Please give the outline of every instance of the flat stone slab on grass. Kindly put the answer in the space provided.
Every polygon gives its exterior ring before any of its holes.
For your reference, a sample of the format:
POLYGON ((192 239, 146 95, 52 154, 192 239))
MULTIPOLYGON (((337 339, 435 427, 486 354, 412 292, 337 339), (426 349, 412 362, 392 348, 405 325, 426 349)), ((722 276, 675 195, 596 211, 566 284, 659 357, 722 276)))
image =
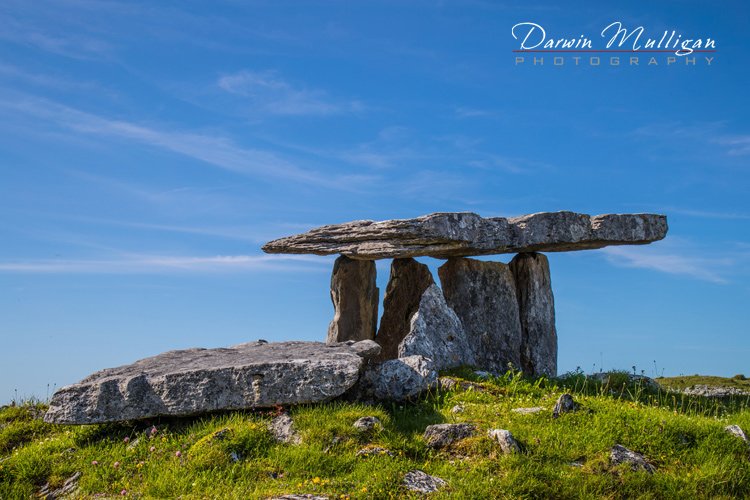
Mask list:
POLYGON ((291 342, 267 343, 262 341, 243 344, 229 348, 176 350, 140 360, 132 364, 96 372, 78 383, 64 387, 54 394, 45 417, 46 422, 64 424, 89 424, 132 420, 164 416, 187 416, 222 410, 232 410, 327 401, 343 394, 357 382, 364 359, 359 353, 358 346, 344 343, 331 345, 317 342, 291 342))
POLYGON ((602 248, 609 245, 644 244, 663 239, 668 231, 666 216, 653 214, 609 214, 593 216, 571 212, 545 212, 511 218, 484 218, 471 212, 449 213, 435 213, 412 219, 387 220, 378 222, 367 220, 322 226, 304 233, 275 240, 263 246, 264 252, 271 253, 330 255, 341 254, 354 259, 369 260, 425 256, 444 258, 510 253, 568 251, 602 248))

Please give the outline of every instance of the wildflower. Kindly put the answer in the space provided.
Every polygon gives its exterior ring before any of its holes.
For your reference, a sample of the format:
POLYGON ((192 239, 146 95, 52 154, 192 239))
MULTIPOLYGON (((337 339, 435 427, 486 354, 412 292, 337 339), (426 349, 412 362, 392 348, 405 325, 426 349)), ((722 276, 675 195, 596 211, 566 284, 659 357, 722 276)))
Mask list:
POLYGON ((312 481, 315 484, 320 484, 321 482, 321 481, 320 477, 317 477, 317 476, 313 478, 312 481))
POLYGON ((123 442, 127 444, 128 442, 129 444, 130 438, 126 436, 123 440, 123 442))
POLYGON ((152 437, 154 437, 157 433, 158 431, 156 427, 154 426, 153 425, 149 431, 149 435, 152 437))
POLYGON ((125 496, 127 495, 127 491, 126 489, 122 489, 120 493, 121 496, 125 496))
POLYGON ((366 486, 364 486, 361 488, 361 492, 363 493, 366 493, 368 490, 366 486))
POLYGON ((156 450, 155 446, 151 446, 149 449, 150 452, 154 452, 156 450))
POLYGON ((178 458, 180 458, 182 455, 181 450, 180 452, 179 450, 175 452, 175 456, 178 458))
POLYGON ((120 463, 121 462, 117 461, 113 463, 113 467, 115 468, 119 468, 120 467, 120 463))
POLYGON ((96 460, 92 460, 91 464, 94 466, 98 466, 99 464, 100 463, 96 460))

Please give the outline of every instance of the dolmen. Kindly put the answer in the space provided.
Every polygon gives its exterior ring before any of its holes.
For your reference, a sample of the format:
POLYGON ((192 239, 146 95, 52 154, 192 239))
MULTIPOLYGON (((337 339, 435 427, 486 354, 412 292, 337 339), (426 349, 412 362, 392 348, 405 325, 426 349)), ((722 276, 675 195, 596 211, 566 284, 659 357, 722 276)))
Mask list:
POLYGON ((437 385, 439 370, 468 365, 495 374, 514 368, 532 376, 556 376, 557 367, 557 339, 554 304, 548 259, 541 253, 602 248, 609 245, 646 244, 665 238, 667 231, 666 216, 651 214, 612 214, 592 216, 570 212, 553 212, 510 218, 484 218, 472 213, 436 213, 412 219, 353 222, 324 226, 296 235, 274 240, 262 247, 268 253, 339 255, 333 266, 330 292, 335 312, 324 342, 252 342, 222 349, 192 349, 171 351, 124 366, 99 371, 77 383, 62 388, 53 395, 45 421, 64 424, 89 424, 174 416, 189 416, 218 411, 261 408, 328 401, 336 398, 406 401, 437 385), (383 313, 378 325, 379 290, 377 286, 375 259, 393 259, 383 302, 383 313), (427 266, 413 258, 430 257, 447 260, 438 270, 439 287, 427 266), (508 264, 469 257, 516 253, 508 264))

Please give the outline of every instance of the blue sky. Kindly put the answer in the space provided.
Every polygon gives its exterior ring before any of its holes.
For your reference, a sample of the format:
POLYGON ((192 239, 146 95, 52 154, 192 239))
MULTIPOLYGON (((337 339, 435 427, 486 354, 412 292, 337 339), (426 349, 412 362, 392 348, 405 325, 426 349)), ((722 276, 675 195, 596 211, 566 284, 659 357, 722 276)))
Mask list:
MULTIPOLYGON (((721 8, 702 2, 456 2, 130 2, 73 0, 28 2, 8 0, 0 5, 0 246, 0 403, 16 397, 41 396, 97 370, 176 348, 225 346, 252 340, 323 340, 332 312, 328 291, 332 258, 265 256, 259 249, 265 241, 320 225, 359 219, 406 218, 437 211, 473 211, 488 217, 570 209, 588 213, 657 212, 669 215, 670 235, 653 245, 550 255, 558 319, 560 370, 638 367, 648 373, 750 374, 750 288, 750 206, 747 20, 750 8, 743 2, 723 2, 721 8), (601 47, 600 30, 618 19, 630 29, 641 25, 652 38, 672 28, 687 37, 716 39, 713 63, 666 64, 668 54, 640 54, 640 66, 573 65, 570 53, 557 68, 548 53, 544 65, 515 64, 512 25, 536 21, 554 38, 587 35, 601 47)), ((378 263, 380 291, 385 289, 389 262, 378 263)))

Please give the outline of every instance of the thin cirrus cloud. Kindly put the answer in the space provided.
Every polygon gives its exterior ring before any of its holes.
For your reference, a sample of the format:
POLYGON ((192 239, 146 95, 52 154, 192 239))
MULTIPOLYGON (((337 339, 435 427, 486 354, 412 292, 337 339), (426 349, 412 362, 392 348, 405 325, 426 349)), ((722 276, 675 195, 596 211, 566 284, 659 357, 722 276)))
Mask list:
POLYGON ((362 175, 338 175, 301 168, 271 152, 241 147, 226 137, 199 133, 162 130, 126 121, 111 119, 85 112, 41 98, 15 95, 16 99, 0 99, 0 107, 44 119, 74 131, 89 134, 130 140, 150 146, 159 148, 198 160, 227 171, 249 176, 280 179, 343 190, 356 190, 361 185, 375 180, 372 176, 362 175))
POLYGON ((708 258, 662 250, 658 245, 649 247, 609 247, 599 250, 612 264, 625 267, 648 269, 670 274, 686 276, 692 278, 719 284, 725 284, 729 282, 720 271, 729 269, 735 262, 730 258, 708 258))
POLYGON ((261 255, 174 256, 165 255, 127 255, 122 257, 102 259, 46 259, 0 262, 0 273, 45 274, 131 274, 198 273, 255 272, 270 271, 277 272, 288 271, 327 272, 331 264, 325 259, 296 255, 283 256, 261 255))
POLYGON ((365 106, 360 102, 355 100, 333 100, 323 90, 309 89, 294 86, 272 71, 242 71, 237 73, 220 77, 217 83, 218 87, 227 92, 247 99, 254 110, 276 115, 321 116, 363 111, 365 106))

